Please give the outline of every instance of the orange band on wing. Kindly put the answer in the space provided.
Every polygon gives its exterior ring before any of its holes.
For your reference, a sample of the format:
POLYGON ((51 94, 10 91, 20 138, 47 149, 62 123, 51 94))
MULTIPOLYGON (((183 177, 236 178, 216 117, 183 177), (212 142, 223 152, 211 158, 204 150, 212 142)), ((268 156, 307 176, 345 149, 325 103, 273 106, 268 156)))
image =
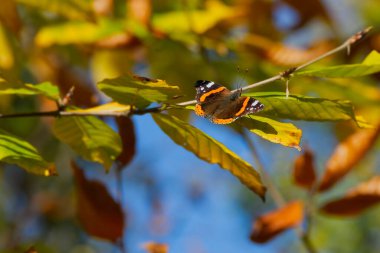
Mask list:
POLYGON ((242 112, 243 114, 245 110, 250 99, 250 97, 246 97, 246 99, 245 99, 241 108, 235 115, 236 116, 238 116, 242 114, 242 112))
POLYGON ((219 88, 212 90, 204 94, 200 97, 200 102, 204 102, 206 98, 212 94, 220 92, 226 89, 225 87, 219 87, 219 88))
POLYGON ((221 119, 213 118, 210 120, 215 124, 228 124, 233 122, 236 118, 221 119))
POLYGON ((201 105, 197 104, 196 103, 195 109, 195 113, 199 116, 204 117, 205 115, 205 113, 202 109, 201 105))

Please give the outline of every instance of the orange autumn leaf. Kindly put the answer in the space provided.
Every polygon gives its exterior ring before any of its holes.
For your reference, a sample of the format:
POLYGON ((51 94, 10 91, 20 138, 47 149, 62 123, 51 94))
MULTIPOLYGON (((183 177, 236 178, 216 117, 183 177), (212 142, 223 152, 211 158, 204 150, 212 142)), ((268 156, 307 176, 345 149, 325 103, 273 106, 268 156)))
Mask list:
POLYGON ((304 153, 296 158, 293 171, 293 178, 295 183, 299 186, 304 188, 309 189, 314 185, 316 179, 316 175, 314 165, 314 156, 311 150, 306 149, 304 153))
POLYGON ((356 187, 347 192, 347 194, 341 198, 330 202, 324 205, 321 209, 321 211, 327 214, 342 216, 353 216, 357 215, 361 213, 367 209, 380 202, 380 176, 376 176, 371 179, 370 180, 360 184, 356 187))
POLYGON ((154 242, 148 242, 146 243, 145 243, 141 246, 149 253, 167 253, 169 248, 167 244, 160 243, 154 242))
POLYGON ((351 135, 337 146, 335 150, 328 160, 326 165, 326 169, 321 181, 318 191, 324 191, 328 189, 334 185, 346 175, 366 154, 371 148, 374 144, 380 132, 380 125, 375 129, 366 129, 360 130, 351 135))
POLYGON ((261 216, 255 221, 252 232, 250 238, 253 241, 259 243, 264 243, 270 240, 287 229, 292 228, 298 226, 302 222, 304 215, 304 207, 303 202, 299 201, 295 201, 288 204, 281 208, 268 213, 261 216))
POLYGON ((86 179, 84 174, 80 168, 72 161, 72 166, 74 173, 77 188, 77 215, 80 222, 86 232, 91 235, 97 237, 114 242, 115 242, 122 237, 124 228, 124 215, 120 205, 110 195, 106 187, 99 182, 86 179))

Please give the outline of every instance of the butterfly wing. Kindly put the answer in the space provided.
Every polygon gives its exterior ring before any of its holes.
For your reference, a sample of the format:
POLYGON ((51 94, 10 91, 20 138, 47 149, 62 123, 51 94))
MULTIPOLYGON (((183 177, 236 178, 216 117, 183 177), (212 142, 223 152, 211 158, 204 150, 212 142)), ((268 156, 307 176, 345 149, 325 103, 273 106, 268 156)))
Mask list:
POLYGON ((196 88, 196 97, 197 103, 195 107, 195 113, 200 116, 205 117, 209 117, 214 114, 216 110, 220 107, 221 104, 224 99, 229 97, 231 93, 228 89, 221 85, 210 81, 202 80, 197 81, 195 86, 196 88))
POLYGON ((249 114, 254 113, 261 111, 264 107, 264 105, 254 98, 248 97, 243 96, 233 101, 229 101, 229 104, 219 107, 212 116, 211 121, 216 124, 227 124, 231 123, 237 119, 244 116, 249 114))
POLYGON ((200 80, 195 83, 196 91, 196 97, 197 103, 195 107, 195 113, 200 116, 208 118, 215 124, 227 124, 231 123, 237 119, 251 113, 255 113, 263 109, 264 106, 256 99, 249 97, 241 97, 239 92, 232 92, 223 86, 210 81, 200 80))

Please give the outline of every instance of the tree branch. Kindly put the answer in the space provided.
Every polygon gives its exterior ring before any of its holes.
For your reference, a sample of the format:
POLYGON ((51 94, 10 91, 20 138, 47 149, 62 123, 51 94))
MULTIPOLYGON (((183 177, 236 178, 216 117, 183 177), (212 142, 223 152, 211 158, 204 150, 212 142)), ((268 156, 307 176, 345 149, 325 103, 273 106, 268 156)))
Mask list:
MULTIPOLYGON (((243 91, 267 84, 278 80, 285 79, 289 79, 293 73, 302 69, 318 61, 347 48, 349 54, 350 50, 350 47, 356 43, 360 41, 368 34, 372 27, 369 27, 355 34, 348 39, 343 43, 337 47, 321 55, 316 58, 309 61, 297 67, 291 68, 282 72, 275 76, 269 78, 240 88, 243 91)), ((196 99, 191 101, 188 101, 176 104, 178 105, 183 106, 194 104, 196 103, 196 99)), ((231 92, 238 91, 236 89, 231 92)))
MULTIPOLYGON (((170 106, 164 105, 160 106, 146 109, 137 110, 133 110, 128 112, 96 111, 97 112, 64 111, 64 107, 59 108, 55 111, 39 112, 20 113, 12 114, 0 114, 0 118, 38 117, 47 117, 70 116, 111 116, 116 117, 136 115, 141 115, 154 112, 159 112, 170 108, 170 106)), ((325 53, 320 56, 305 63, 297 67, 291 68, 288 69, 275 76, 269 78, 246 86, 239 89, 244 90, 250 89, 270 83, 279 80, 284 79, 289 80, 293 73, 302 69, 316 62, 340 51, 347 49, 348 53, 350 52, 350 47, 364 38, 368 34, 372 27, 368 27, 352 36, 339 46, 325 53)), ((192 100, 175 104, 177 106, 185 106, 195 104, 197 100, 192 100)), ((63 101, 67 103, 72 94, 73 88, 69 92, 65 97, 63 101)), ((238 91, 236 89, 231 92, 238 91)))

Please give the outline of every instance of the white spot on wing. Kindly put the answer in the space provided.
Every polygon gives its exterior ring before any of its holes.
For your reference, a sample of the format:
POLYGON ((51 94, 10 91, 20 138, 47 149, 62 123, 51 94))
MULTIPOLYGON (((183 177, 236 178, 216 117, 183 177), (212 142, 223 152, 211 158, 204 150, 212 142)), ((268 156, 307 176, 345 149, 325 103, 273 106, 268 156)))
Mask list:
POLYGON ((209 82, 206 86, 208 87, 206 88, 211 88, 214 84, 214 82, 210 81, 212 82, 209 82))
POLYGON ((258 100, 255 100, 252 104, 253 107, 257 105, 259 102, 258 100))

